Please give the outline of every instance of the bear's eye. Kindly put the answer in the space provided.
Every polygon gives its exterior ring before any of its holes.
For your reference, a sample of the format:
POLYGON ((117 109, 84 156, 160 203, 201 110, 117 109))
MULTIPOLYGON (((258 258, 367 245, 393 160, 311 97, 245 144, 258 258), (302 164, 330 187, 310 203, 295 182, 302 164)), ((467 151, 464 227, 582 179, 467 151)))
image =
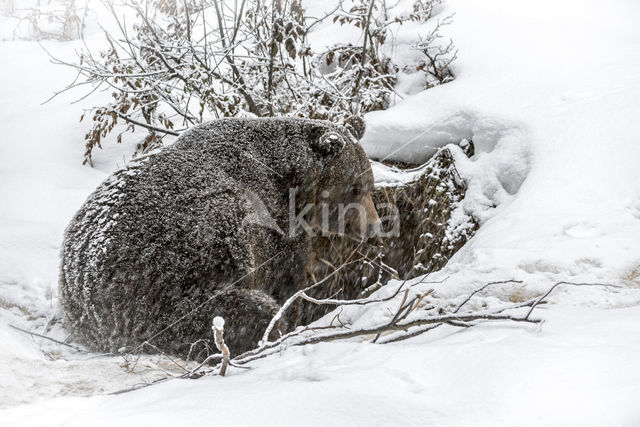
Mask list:
POLYGON ((354 186, 352 187, 351 188, 351 194, 352 196, 356 196, 360 195, 361 191, 360 187, 354 186))

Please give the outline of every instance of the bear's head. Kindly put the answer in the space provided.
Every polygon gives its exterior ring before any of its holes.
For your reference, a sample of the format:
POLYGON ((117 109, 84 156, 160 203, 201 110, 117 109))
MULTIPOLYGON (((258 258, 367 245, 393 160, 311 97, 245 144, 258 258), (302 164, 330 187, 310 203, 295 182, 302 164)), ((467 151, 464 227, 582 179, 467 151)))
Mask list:
POLYGON ((307 217, 309 224, 315 232, 325 235, 345 235, 360 239, 374 234, 379 230, 380 221, 371 196, 374 185, 373 175, 368 158, 358 141, 364 132, 364 122, 358 118, 351 118, 345 127, 325 123, 310 125, 306 137, 310 147, 319 162, 321 171, 307 188, 313 196, 307 217))

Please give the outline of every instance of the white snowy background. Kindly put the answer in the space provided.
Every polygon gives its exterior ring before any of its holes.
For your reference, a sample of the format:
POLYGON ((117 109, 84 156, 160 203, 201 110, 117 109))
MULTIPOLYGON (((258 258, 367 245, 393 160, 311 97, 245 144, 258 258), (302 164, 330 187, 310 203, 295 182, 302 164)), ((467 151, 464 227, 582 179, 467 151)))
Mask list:
MULTIPOLYGON (((439 12, 442 17, 455 12, 453 24, 445 29, 459 49, 455 81, 417 94, 409 76, 403 83, 406 96, 391 109, 367 115, 368 130, 362 143, 370 156, 423 161, 438 147, 465 138, 474 140, 477 154, 470 160, 457 151, 459 173, 471 183, 464 205, 483 222, 475 237, 431 280, 448 279, 435 287, 438 298, 453 298, 492 280, 516 279, 524 282, 484 292, 486 303, 536 296, 560 280, 612 283, 620 288, 559 288, 535 316, 546 320, 541 326, 493 323, 463 330, 447 328, 398 344, 379 345, 355 341, 292 348, 251 364, 252 370, 232 369, 227 377, 206 377, 199 380, 174 380, 126 394, 105 394, 164 376, 152 358, 143 358, 134 373, 127 373, 120 358, 81 354, 15 330, 8 325, 42 332, 59 312, 57 300, 58 254, 65 226, 90 192, 110 173, 128 162, 132 146, 109 144, 94 155, 95 168, 82 166, 83 136, 88 123, 78 123, 80 110, 97 103, 102 95, 72 105, 73 93, 41 106, 53 90, 63 87, 73 76, 69 69, 53 66, 37 42, 0 41, 0 379, 0 426, 198 425, 245 426, 409 425, 442 426, 475 425, 640 426, 640 47, 640 4, 635 0, 564 0, 560 1, 448 0, 439 12)), ((396 33, 397 57, 412 55, 407 46, 421 28, 407 24, 396 33)), ((374 322, 389 315, 384 306, 350 313, 355 322, 374 322)), ((59 57, 71 58, 79 43, 46 41, 41 44, 59 57)), ((314 36, 329 43, 350 36, 327 23, 314 36)), ((100 46, 103 39, 95 25, 89 27, 86 42, 100 46)), ((60 340, 67 335, 57 323, 51 333, 60 340)), ((323 8, 326 3, 309 1, 309 8, 323 8)))

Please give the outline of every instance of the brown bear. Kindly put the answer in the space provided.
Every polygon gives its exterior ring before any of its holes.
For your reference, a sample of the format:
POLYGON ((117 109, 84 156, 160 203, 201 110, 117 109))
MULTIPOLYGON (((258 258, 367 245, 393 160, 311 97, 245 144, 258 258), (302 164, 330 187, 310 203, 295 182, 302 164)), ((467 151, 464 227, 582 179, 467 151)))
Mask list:
MULTIPOLYGON (((211 336, 211 322, 214 315, 225 318, 225 340, 235 354, 255 347, 272 317, 284 301, 315 277, 318 252, 314 247, 319 239, 348 238, 362 254, 371 250, 366 235, 380 223, 371 198, 373 178, 368 159, 356 139, 362 133, 323 121, 289 118, 231 119, 214 120, 184 132, 173 145, 133 161, 128 167, 115 173, 90 195, 66 230, 61 256, 60 295, 66 325, 79 340, 94 350, 137 352, 145 350, 144 341, 167 354, 186 356, 192 343, 211 336)), ((275 335, 322 315, 323 310, 302 305, 279 321, 275 335)), ((359 279, 347 282, 342 296, 357 297, 366 284, 359 279)))

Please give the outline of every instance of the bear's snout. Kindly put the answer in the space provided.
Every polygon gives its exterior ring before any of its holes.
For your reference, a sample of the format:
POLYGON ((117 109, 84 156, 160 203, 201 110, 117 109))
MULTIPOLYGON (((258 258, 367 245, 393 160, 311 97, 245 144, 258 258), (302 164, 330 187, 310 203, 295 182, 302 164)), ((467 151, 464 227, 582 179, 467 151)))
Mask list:
POLYGON ((378 234, 381 229, 381 221, 379 217, 374 203, 370 194, 363 197, 362 203, 365 213, 365 229, 361 230, 361 235, 368 237, 372 237, 378 234))
POLYGON ((356 234, 362 238, 367 238, 372 237, 378 234, 382 227, 381 221, 376 210, 371 194, 367 194, 357 203, 352 205, 356 208, 351 211, 351 218, 347 214, 346 222, 349 227, 350 225, 351 232, 356 234))

